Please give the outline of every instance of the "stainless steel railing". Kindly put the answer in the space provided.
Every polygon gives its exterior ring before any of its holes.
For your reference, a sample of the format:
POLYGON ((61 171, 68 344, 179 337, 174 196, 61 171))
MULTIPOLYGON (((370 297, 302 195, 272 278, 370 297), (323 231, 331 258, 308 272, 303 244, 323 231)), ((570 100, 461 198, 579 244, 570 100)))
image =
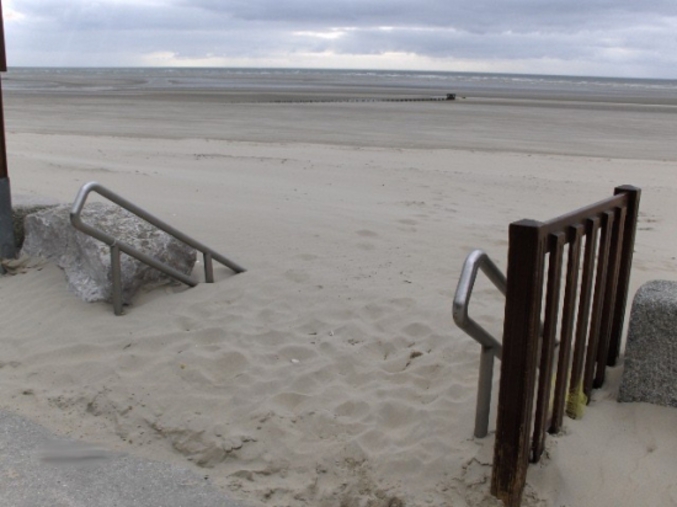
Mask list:
POLYGON ((493 374, 494 358, 501 359, 502 347, 501 343, 479 324, 469 316, 468 309, 477 274, 480 269, 505 297, 507 285, 506 277, 483 250, 478 249, 471 252, 466 258, 457 287, 452 308, 452 313, 455 323, 482 346, 480 361, 478 388, 474 433, 476 438, 483 438, 487 435, 488 430, 493 374))
POLYGON ((237 273, 247 271, 242 267, 139 207, 96 182, 89 182, 82 186, 77 195, 70 213, 71 224, 77 229, 109 245, 111 250, 111 259, 113 291, 113 303, 115 315, 122 315, 122 298, 120 252, 125 253, 185 284, 192 287, 198 284, 196 280, 189 276, 182 273, 104 232, 83 222, 80 215, 89 194, 95 192, 172 236, 202 253, 204 257, 205 281, 211 284, 214 280, 212 260, 215 260, 237 273))

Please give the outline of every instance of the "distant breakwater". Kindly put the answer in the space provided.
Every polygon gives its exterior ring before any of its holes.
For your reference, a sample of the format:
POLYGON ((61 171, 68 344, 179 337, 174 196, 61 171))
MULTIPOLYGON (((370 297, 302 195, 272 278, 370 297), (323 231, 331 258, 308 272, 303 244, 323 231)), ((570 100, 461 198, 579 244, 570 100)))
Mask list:
POLYGON ((448 94, 447 96, 427 97, 399 98, 348 98, 326 99, 291 99, 267 100, 255 101, 255 103, 280 103, 284 104, 297 103, 305 104, 314 103, 363 103, 386 102, 428 102, 451 101, 456 100, 456 94, 448 94))

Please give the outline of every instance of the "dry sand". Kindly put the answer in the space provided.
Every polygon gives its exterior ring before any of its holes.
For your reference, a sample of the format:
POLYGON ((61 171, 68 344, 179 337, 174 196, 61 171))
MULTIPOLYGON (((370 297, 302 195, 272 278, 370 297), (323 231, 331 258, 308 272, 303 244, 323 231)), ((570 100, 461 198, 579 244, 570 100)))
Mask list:
MULTIPOLYGON (((216 94, 120 93, 75 94, 10 93, 6 98, 10 172, 13 194, 44 195, 70 203, 81 185, 95 179, 248 268, 248 273, 233 276, 226 268, 216 268, 217 282, 186 290, 169 286, 140 296, 124 317, 115 317, 109 304, 86 304, 69 293, 61 270, 51 265, 0 281, 0 299, 3 316, 0 405, 59 432, 153 459, 193 464, 221 488, 252 506, 496 506, 488 491, 493 437, 472 439, 479 347, 452 324, 450 306, 463 261, 472 248, 482 247, 505 269, 508 223, 521 218, 547 219, 610 195, 616 185, 631 183, 644 189, 630 296, 649 279, 674 279, 677 251, 677 143, 677 110, 672 106, 474 98, 447 103, 384 103, 255 104, 216 94)), ((588 506, 677 505, 677 410, 615 401, 621 367, 615 369, 580 421, 566 420, 563 434, 550 438, 542 464, 530 467, 525 506, 588 506)), ((502 324, 502 301, 488 284, 480 281, 470 313, 498 334, 502 324)))

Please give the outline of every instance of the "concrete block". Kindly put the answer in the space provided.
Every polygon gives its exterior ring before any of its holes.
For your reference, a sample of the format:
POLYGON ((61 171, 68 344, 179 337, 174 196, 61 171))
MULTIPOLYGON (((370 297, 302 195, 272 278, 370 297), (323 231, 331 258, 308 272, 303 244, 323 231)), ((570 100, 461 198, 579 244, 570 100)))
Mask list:
POLYGON ((637 291, 632 305, 622 378, 618 399, 622 402, 645 402, 665 406, 677 407, 677 281, 654 280, 645 284, 637 291))

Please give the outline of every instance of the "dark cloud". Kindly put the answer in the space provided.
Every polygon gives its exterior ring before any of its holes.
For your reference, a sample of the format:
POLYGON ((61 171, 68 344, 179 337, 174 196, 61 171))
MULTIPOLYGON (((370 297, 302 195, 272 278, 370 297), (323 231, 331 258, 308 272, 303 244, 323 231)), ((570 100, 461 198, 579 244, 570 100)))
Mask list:
POLYGON ((72 31, 94 31, 104 29, 127 30, 180 30, 204 25, 214 18, 213 14, 203 10, 187 8, 168 2, 159 3, 140 0, 136 2, 115 2, 80 0, 15 0, 14 5, 27 19, 50 27, 55 30, 72 31))
POLYGON ((545 29, 562 30, 575 30, 582 26, 607 26, 615 20, 625 21, 645 16, 650 17, 677 16, 677 3, 672 0, 641 1, 633 0, 551 0, 463 0, 341 0, 310 2, 306 0, 243 0, 231 1, 209 0, 181 0, 180 5, 209 11, 216 15, 251 21, 298 23, 322 26, 415 26, 448 27, 466 31, 492 32, 508 30, 532 32, 545 29))
POLYGON ((15 0, 15 4, 30 17, 52 20, 58 24, 90 29, 112 26, 124 29, 149 28, 169 28, 184 29, 225 27, 229 24, 237 21, 290 26, 335 27, 339 26, 366 27, 384 26, 453 28, 463 31, 485 33, 503 32, 575 31, 587 27, 604 28, 677 16, 677 3, 673 0, 554 0, 548 1, 538 0, 328 0, 313 2, 305 0, 167 0, 160 2, 117 2, 74 0, 15 0))

